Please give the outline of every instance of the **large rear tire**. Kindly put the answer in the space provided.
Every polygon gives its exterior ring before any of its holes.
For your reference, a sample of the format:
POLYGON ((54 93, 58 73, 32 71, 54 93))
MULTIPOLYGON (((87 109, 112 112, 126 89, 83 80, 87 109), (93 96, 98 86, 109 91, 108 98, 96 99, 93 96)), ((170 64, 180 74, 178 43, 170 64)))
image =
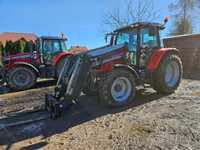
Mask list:
POLYGON ((25 90, 30 88, 34 86, 36 82, 36 77, 37 79, 35 72, 33 70, 26 67, 16 67, 9 71, 8 76, 8 80, 7 82, 9 87, 14 90, 16 91, 25 90))
POLYGON ((154 75, 153 78, 153 87, 158 93, 165 94, 170 94, 176 91, 179 86, 182 78, 183 72, 182 62, 180 58, 177 54, 169 54, 163 59, 158 69, 154 75))
POLYGON ((129 104, 135 99, 136 91, 136 86, 135 79, 134 75, 130 72, 124 69, 115 69, 104 79, 106 80, 102 81, 100 88, 99 97, 100 95, 100 100, 102 100, 104 101, 106 105, 113 107, 122 107, 129 104))

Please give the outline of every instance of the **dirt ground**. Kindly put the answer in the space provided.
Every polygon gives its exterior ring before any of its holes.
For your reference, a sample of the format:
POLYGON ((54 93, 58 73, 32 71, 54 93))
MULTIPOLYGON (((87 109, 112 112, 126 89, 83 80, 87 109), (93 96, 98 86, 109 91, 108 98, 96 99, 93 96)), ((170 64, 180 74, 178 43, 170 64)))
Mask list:
MULTIPOLYGON (((183 79, 180 87, 174 95, 164 96, 159 95, 154 91, 150 89, 144 90, 139 90, 135 102, 127 108, 111 110, 99 103, 98 97, 89 97, 82 95, 79 103, 69 110, 66 110, 65 115, 61 118, 55 121, 49 119, 34 123, 16 127, 0 129, 0 149, 24 150, 29 149, 59 150, 64 149, 86 150, 91 149, 98 150, 109 149, 119 150, 128 149, 132 150, 136 149, 167 150, 195 150, 200 149, 200 75, 192 76, 187 76, 188 79, 183 79)), ((44 94, 53 91, 54 83, 44 82, 46 83, 40 83, 33 89, 23 92, 19 92, 15 93, 11 92, 4 94, 3 89, 0 97, 0 115, 2 116, 14 111, 23 111, 38 107, 44 103, 44 94)))

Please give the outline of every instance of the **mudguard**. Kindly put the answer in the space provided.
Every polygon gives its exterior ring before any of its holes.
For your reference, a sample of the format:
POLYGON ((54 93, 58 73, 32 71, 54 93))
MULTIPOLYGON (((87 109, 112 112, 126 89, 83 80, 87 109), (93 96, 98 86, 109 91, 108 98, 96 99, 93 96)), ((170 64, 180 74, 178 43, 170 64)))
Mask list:
POLYGON ((179 55, 179 51, 175 48, 162 48, 157 50, 156 50, 150 58, 148 63, 147 65, 147 69, 153 72, 154 71, 158 68, 160 63, 165 56, 166 55, 170 53, 175 53, 179 55))
POLYGON ((52 58, 52 61, 55 66, 63 57, 65 57, 70 56, 74 54, 67 52, 62 52, 52 58))
POLYGON ((29 63, 23 62, 18 62, 14 63, 14 66, 17 65, 15 66, 20 65, 26 66, 34 70, 37 74, 38 76, 40 74, 39 70, 33 65, 29 63))
POLYGON ((124 64, 117 64, 113 65, 114 66, 112 67, 117 69, 118 68, 127 70, 131 72, 132 74, 133 72, 133 75, 137 78, 135 79, 140 79, 140 77, 136 70, 134 68, 124 64))

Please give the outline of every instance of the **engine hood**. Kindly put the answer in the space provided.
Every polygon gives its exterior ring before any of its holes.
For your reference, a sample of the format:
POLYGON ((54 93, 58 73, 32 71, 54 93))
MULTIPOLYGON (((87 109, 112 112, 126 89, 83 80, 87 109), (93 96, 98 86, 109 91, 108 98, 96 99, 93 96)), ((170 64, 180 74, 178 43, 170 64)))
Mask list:
POLYGON ((95 57, 107 55, 112 54, 116 52, 118 53, 120 51, 124 51, 124 53, 127 49, 126 50, 127 46, 126 44, 119 44, 121 45, 117 45, 111 46, 109 45, 102 47, 90 50, 86 52, 83 53, 91 57, 95 57))

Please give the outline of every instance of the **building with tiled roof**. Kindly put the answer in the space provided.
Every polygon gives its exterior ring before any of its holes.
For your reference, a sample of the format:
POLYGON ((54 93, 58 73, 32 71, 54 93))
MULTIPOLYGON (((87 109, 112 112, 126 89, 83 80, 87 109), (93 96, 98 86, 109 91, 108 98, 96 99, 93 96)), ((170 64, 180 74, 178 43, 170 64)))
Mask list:
POLYGON ((37 36, 35 34, 29 33, 22 33, 8 32, 2 32, 4 33, 0 33, 0 41, 5 44, 7 42, 5 41, 10 41, 14 42, 21 39, 22 38, 26 39, 28 41, 33 41, 37 40, 37 36))

